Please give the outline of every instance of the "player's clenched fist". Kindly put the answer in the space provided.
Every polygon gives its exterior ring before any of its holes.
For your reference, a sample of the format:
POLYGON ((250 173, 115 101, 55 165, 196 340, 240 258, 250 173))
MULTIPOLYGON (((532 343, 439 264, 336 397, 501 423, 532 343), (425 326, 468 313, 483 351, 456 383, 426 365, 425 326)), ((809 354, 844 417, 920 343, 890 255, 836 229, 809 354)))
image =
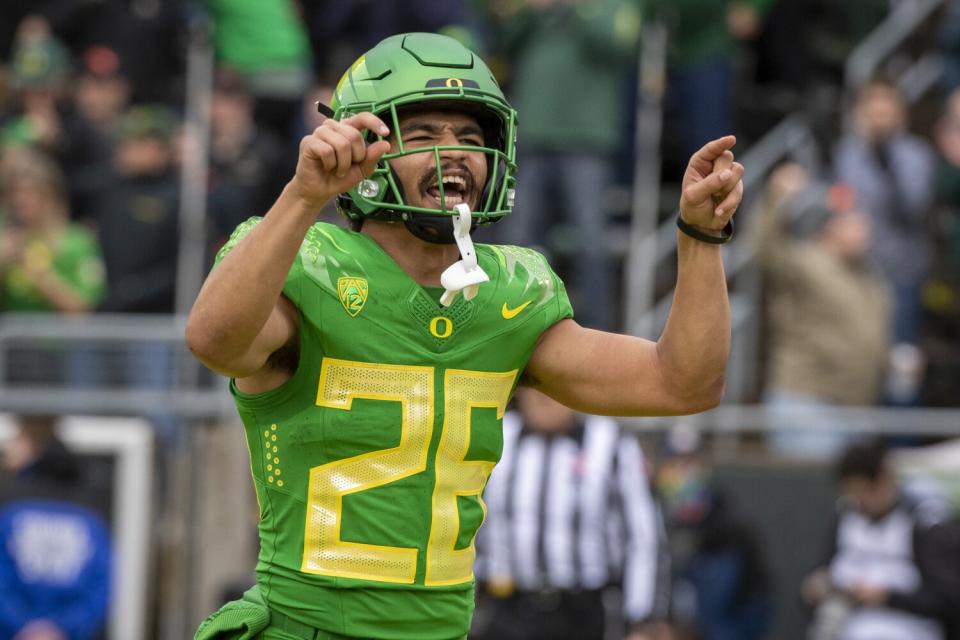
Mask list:
POLYGON ((742 177, 744 172, 744 166, 734 160, 734 156, 730 149, 736 144, 736 138, 731 135, 708 142, 691 157, 683 178, 680 205, 680 214, 685 222, 708 230, 721 231, 734 214, 742 199, 743 193, 742 177))
POLYGON ((389 130, 382 120, 367 111, 340 121, 329 118, 301 141, 298 162, 292 185, 298 196, 312 207, 318 209, 337 194, 348 191, 372 173, 377 164, 390 147, 388 141, 380 140, 369 144, 365 141, 363 131, 370 130, 382 136, 389 135, 389 130))

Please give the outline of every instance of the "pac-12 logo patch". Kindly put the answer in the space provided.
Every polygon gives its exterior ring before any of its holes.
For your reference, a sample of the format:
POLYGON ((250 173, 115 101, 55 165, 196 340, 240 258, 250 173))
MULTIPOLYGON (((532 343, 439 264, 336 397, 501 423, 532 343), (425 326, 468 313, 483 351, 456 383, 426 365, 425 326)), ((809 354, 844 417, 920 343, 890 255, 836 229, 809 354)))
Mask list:
POLYGON ((338 291, 340 300, 347 313, 352 317, 357 316, 364 306, 368 295, 368 283, 365 278, 345 276, 338 279, 338 291))

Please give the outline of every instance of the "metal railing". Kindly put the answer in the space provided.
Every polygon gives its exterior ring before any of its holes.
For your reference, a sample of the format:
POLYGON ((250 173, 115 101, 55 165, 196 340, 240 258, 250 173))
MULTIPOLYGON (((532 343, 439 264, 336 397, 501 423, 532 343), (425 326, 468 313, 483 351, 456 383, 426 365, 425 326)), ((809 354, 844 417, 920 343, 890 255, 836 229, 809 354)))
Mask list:
MULTIPOLYGON (((724 267, 729 282, 737 281, 738 288, 730 297, 733 341, 729 372, 727 397, 733 402, 741 402, 748 396, 756 375, 755 359, 759 351, 759 323, 758 304, 760 283, 755 272, 749 268, 753 261, 754 249, 747 234, 741 232, 730 244, 724 254, 724 267)), ((794 114, 787 117, 743 155, 740 160, 748 169, 744 176, 745 198, 739 214, 740 228, 745 228, 742 220, 752 201, 759 193, 769 171, 779 163, 788 158, 812 169, 816 167, 818 154, 814 133, 802 115, 794 114)), ((649 307, 635 306, 627 326, 628 333, 654 338, 661 332, 666 322, 673 299, 673 288, 649 307)), ((653 260, 646 260, 655 270, 676 253, 675 223, 672 217, 631 248, 632 252, 653 254, 653 260)), ((628 284, 638 281, 628 279, 628 284)))
POLYGON ((184 342, 185 317, 169 315, 101 315, 67 316, 52 314, 7 314, 0 314, 0 410, 33 413, 40 411, 68 414, 99 414, 152 416, 171 413, 186 419, 215 419, 234 415, 234 409, 224 379, 209 373, 191 355, 184 342), (162 371, 144 371, 151 366, 160 367, 162 371))
POLYGON ((848 92, 854 92, 870 80, 875 75, 882 64, 938 10, 946 4, 946 0, 910 0, 898 3, 888 17, 867 36, 854 50, 847 59, 844 72, 844 82, 848 92))
POLYGON ((829 429, 838 432, 863 435, 960 437, 960 409, 944 408, 906 408, 827 406, 817 408, 817 420, 810 420, 809 408, 771 408, 761 405, 730 404, 696 415, 677 417, 618 418, 623 425, 638 431, 669 429, 680 423, 695 429, 721 434, 762 433, 803 429, 829 429))

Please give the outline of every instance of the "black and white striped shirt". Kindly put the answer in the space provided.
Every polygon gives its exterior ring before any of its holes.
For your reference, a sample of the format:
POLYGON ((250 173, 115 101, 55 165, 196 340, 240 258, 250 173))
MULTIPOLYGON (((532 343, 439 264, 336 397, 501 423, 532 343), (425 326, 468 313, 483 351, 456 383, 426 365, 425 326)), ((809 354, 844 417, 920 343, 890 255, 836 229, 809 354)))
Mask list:
POLYGON ((502 459, 491 475, 484 496, 488 515, 478 541, 477 575, 480 579, 510 581, 522 591, 536 591, 544 588, 597 590, 618 582, 622 583, 625 618, 631 622, 664 618, 668 607, 668 570, 664 528, 658 507, 650 489, 643 456, 636 438, 622 432, 613 419, 591 416, 572 432, 547 435, 523 428, 519 414, 511 412, 504 417, 504 445, 502 459))

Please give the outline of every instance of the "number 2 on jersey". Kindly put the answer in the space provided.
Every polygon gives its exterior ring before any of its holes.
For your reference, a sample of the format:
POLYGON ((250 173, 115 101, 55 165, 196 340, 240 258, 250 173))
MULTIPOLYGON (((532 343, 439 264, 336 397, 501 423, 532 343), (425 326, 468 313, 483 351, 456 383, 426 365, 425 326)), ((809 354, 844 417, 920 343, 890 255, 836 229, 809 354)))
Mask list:
MULTIPOLYGON (((350 411, 354 398, 399 402, 401 406, 401 431, 399 445, 313 467, 310 473, 302 570, 309 573, 384 582, 413 583, 417 572, 418 549, 344 541, 340 538, 343 496, 378 487, 424 471, 433 431, 434 415, 434 371, 433 367, 375 364, 325 358, 322 364, 316 405, 350 411)), ((434 466, 436 477, 432 499, 432 520, 427 548, 424 584, 430 586, 462 583, 471 580, 474 548, 455 549, 459 526, 458 496, 479 496, 495 463, 488 461, 465 461, 470 444, 471 415, 473 407, 495 408, 498 419, 503 417, 517 371, 494 373, 446 369, 444 376, 444 421, 434 466)))

